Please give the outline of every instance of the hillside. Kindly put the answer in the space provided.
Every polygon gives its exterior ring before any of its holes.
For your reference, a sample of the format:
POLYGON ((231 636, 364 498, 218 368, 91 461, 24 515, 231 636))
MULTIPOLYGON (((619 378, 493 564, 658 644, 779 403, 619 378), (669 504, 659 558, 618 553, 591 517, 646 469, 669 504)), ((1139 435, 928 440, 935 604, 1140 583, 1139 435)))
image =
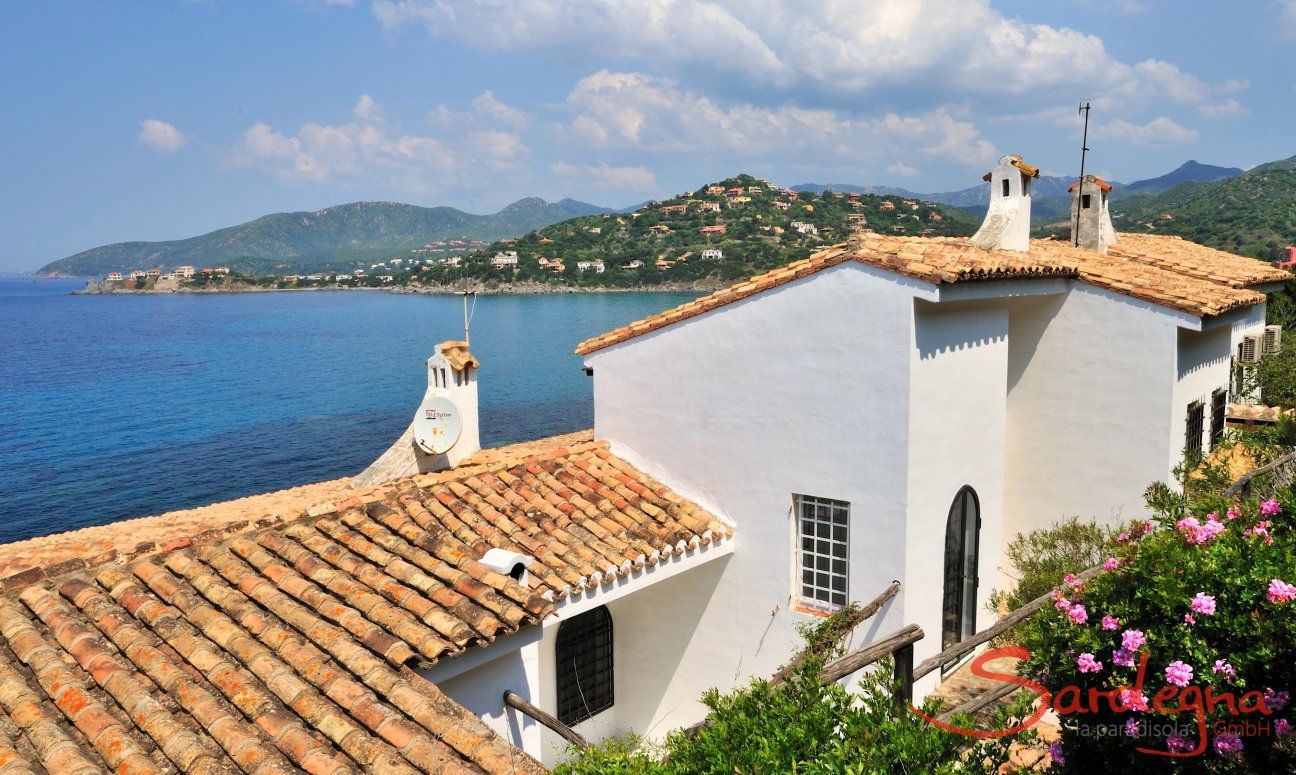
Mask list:
POLYGON ((568 199, 553 204, 537 198, 526 198, 490 215, 475 215, 450 207, 429 208, 389 202, 360 202, 331 207, 312 212, 277 213, 192 238, 160 242, 124 242, 97 247, 53 262, 38 270, 43 276, 98 276, 110 272, 189 264, 199 266, 225 265, 249 275, 351 268, 366 260, 375 260, 437 240, 458 239, 488 241, 516 235, 576 216, 607 212, 604 208, 568 199))
POLYGON ((557 285, 629 287, 633 286, 730 281, 795 261, 830 243, 844 241, 852 229, 907 234, 970 235, 980 222, 955 208, 894 196, 801 193, 779 188, 748 175, 740 175, 666 201, 650 203, 633 212, 583 216, 539 229, 519 239, 502 241, 458 259, 418 251, 407 256, 421 262, 415 271, 396 273, 395 284, 538 283, 557 285))
POLYGON ((1183 183, 1158 194, 1128 197, 1112 201, 1113 218, 1117 230, 1173 234, 1215 247, 1271 261, 1279 256, 1282 247, 1296 243, 1296 156, 1259 166, 1240 175, 1219 181, 1183 183))

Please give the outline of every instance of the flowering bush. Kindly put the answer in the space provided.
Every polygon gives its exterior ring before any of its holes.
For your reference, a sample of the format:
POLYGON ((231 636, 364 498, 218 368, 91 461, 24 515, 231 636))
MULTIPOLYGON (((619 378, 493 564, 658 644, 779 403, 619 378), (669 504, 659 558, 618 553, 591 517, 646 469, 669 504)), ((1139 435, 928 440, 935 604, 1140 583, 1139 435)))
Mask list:
POLYGON ((1033 654, 1020 669, 1048 689, 1063 726, 1054 764, 1059 772, 1272 772, 1296 772, 1296 739, 1288 694, 1296 684, 1296 510, 1296 494, 1285 486, 1275 496, 1238 502, 1224 499, 1218 489, 1189 488, 1190 496, 1152 490, 1152 502, 1161 508, 1157 520, 1135 523, 1118 537, 1117 546, 1096 577, 1083 581, 1072 575, 1054 581, 1053 602, 1021 628, 1022 644, 1033 654))

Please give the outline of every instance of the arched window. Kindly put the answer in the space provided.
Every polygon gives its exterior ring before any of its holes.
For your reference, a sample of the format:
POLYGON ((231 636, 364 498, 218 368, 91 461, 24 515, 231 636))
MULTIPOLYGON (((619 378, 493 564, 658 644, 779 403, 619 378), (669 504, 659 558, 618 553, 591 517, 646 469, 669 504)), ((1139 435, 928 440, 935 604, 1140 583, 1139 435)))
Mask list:
POLYGON ((980 519, 978 498, 972 487, 964 486, 956 495, 948 513, 944 565, 944 590, 942 648, 947 648, 975 633, 977 589, 978 585, 978 559, 980 519))
POLYGON ((561 722, 570 726, 596 715, 614 704, 613 622, 610 614, 604 605, 560 623, 555 647, 557 691, 557 716, 561 722))

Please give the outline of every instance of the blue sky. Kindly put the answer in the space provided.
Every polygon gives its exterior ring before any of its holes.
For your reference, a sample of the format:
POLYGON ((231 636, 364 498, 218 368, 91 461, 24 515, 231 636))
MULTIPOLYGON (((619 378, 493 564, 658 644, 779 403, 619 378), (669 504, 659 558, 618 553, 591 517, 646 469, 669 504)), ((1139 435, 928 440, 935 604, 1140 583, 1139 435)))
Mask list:
POLYGON ((27 269, 101 243, 186 237, 276 211, 308 210, 356 200, 389 200, 490 212, 522 196, 569 197, 617 207, 671 194, 745 170, 786 185, 810 181, 891 184, 928 192, 971 186, 999 153, 1019 153, 1051 174, 1075 174, 1078 163, 1077 101, 1093 102, 1090 168, 1118 180, 1160 175, 1188 159, 1242 167, 1292 155, 1296 0, 1213 3, 1142 0, 997 1, 951 0, 820 0, 810 3, 763 0, 423 0, 210 2, 175 3, 11 2, 0 7, 0 270, 27 269))

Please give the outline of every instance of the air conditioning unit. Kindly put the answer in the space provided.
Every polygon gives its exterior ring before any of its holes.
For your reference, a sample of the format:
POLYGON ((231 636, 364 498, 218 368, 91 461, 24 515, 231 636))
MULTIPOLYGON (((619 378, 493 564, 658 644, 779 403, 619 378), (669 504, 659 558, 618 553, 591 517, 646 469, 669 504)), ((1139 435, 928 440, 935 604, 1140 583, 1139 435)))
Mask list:
POLYGON ((1282 327, 1277 325, 1265 326, 1263 337, 1263 355, 1268 355, 1277 353, 1281 347, 1281 343, 1282 327))
POLYGON ((1238 361, 1241 363, 1258 363, 1263 352, 1263 337, 1259 335, 1245 335, 1239 345, 1238 354, 1238 361))

